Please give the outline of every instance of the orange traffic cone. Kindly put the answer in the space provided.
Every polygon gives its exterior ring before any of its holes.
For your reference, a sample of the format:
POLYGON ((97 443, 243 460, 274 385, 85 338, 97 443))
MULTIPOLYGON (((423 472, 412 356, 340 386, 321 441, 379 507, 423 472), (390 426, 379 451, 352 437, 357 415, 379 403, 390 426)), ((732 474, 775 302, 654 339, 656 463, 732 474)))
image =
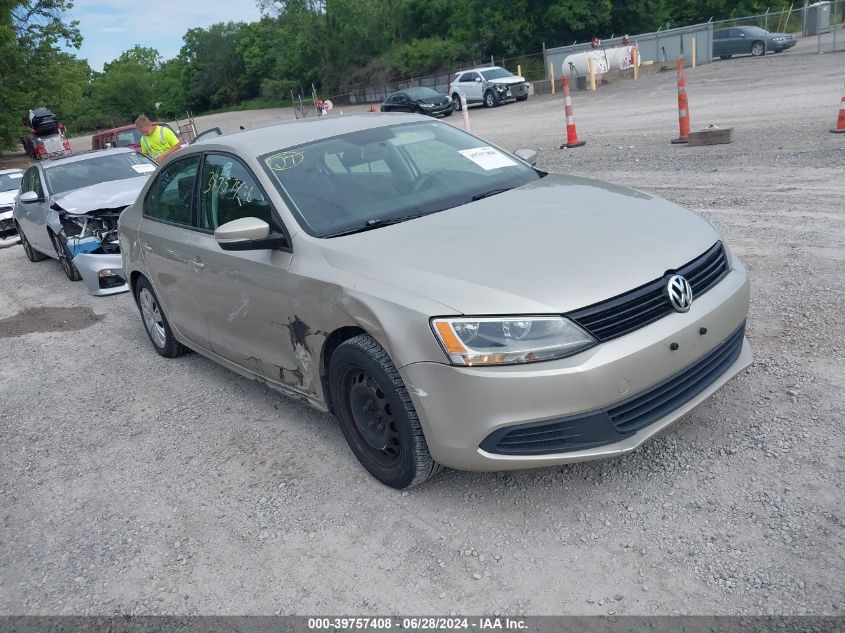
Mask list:
POLYGON ((845 89, 843 92, 841 99, 836 128, 829 131, 836 133, 845 133, 845 89))
POLYGON ((369 112, 377 112, 377 110, 374 103, 371 103, 371 106, 369 112))
POLYGON ((575 148, 585 145, 586 142, 578 140, 570 94, 568 81, 564 72, 562 79, 562 87, 564 94, 565 109, 567 136, 567 142, 560 146, 560 149, 567 148, 575 148))
POLYGON ((690 116, 687 91, 686 90, 686 80, 684 68, 684 56, 679 56, 677 63, 678 108, 679 126, 679 137, 671 140, 671 144, 684 144, 688 142, 688 137, 690 130, 690 116))

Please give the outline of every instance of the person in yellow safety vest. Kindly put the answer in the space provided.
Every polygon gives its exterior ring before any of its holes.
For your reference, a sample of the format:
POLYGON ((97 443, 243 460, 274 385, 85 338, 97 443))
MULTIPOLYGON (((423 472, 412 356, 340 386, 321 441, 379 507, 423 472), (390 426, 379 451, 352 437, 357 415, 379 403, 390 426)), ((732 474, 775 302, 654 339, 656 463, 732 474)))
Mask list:
POLYGON ((145 115, 141 114, 136 118, 135 125, 142 135, 140 142, 141 152, 159 163, 182 147, 179 140, 171 129, 165 126, 157 125, 153 125, 145 115))

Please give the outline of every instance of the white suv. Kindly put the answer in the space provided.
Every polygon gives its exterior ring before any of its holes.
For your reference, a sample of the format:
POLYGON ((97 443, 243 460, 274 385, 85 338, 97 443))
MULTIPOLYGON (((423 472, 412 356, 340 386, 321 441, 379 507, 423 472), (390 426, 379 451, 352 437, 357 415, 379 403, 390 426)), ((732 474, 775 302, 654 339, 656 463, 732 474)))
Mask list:
POLYGON ((505 100, 514 99, 518 101, 525 101, 528 97, 529 85, 523 77, 515 75, 503 68, 494 66, 467 70, 456 73, 449 87, 449 93, 455 104, 455 110, 461 110, 460 93, 464 94, 468 104, 481 103, 488 107, 495 107, 505 100))

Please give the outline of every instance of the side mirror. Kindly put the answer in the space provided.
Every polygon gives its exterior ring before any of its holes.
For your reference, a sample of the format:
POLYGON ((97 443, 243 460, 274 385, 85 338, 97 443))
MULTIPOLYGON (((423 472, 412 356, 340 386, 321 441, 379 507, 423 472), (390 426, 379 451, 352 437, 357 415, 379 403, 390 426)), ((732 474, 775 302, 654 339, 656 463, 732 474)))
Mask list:
POLYGON ((522 149, 517 149, 513 154, 530 165, 535 167, 539 155, 537 151, 533 149, 524 148, 522 149))
POLYGON ((261 219, 253 217, 247 217, 230 221, 218 227, 214 234, 214 238, 223 250, 232 251, 258 250, 279 248, 287 243, 283 235, 271 235, 270 225, 261 219))
POLYGON ((477 77, 473 80, 476 82, 481 82, 481 78, 479 77, 477 77))
POLYGON ((40 201, 41 199, 38 194, 34 191, 28 191, 23 193, 18 196, 18 200, 22 203, 30 203, 40 201))

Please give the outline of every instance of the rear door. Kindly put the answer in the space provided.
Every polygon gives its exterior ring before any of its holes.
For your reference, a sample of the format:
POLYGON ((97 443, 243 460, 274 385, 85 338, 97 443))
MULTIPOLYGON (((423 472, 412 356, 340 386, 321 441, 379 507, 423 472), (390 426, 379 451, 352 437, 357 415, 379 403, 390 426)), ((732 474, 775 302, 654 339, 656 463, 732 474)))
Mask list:
POLYGON ((197 191, 196 184, 201 154, 195 154, 169 164, 157 174, 144 199, 142 219, 139 228, 139 239, 143 258, 153 286, 172 328, 195 345, 208 348, 208 335, 202 297, 198 296, 196 280, 198 269, 196 262, 198 233, 194 230, 192 221, 197 191))

